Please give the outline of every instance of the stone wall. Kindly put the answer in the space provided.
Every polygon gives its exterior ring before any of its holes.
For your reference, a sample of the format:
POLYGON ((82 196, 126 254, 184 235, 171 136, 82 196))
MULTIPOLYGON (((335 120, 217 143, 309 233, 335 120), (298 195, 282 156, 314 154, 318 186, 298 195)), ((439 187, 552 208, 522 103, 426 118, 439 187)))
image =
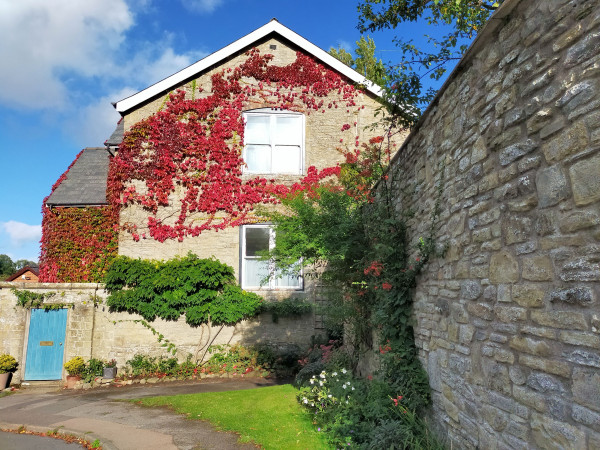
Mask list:
POLYGON ((515 448, 565 449, 600 448, 600 152, 600 1, 552 1, 507 0, 487 25, 401 149, 394 164, 405 173, 398 200, 401 206, 417 212, 409 228, 414 239, 426 234, 442 170, 446 173, 441 201, 443 208, 437 232, 438 243, 449 245, 445 256, 432 261, 418 283, 414 310, 416 340, 421 359, 430 375, 435 420, 447 431, 456 448, 506 449, 515 448))
MULTIPOLYGON (((26 346, 30 311, 17 305, 17 299, 11 289, 15 288, 40 293, 52 292, 57 294, 45 303, 63 303, 74 306, 68 310, 66 330, 64 362, 75 356, 81 356, 86 360, 92 357, 100 359, 116 359, 118 368, 122 366, 138 352, 152 356, 168 355, 150 329, 135 321, 143 318, 136 314, 110 312, 105 304, 106 294, 101 285, 91 284, 14 283, 0 282, 0 353, 9 353, 19 361, 20 365, 13 378, 13 382, 20 382, 25 375, 26 346)), ((311 313, 297 319, 279 318, 278 323, 273 322, 270 314, 263 314, 251 320, 244 321, 233 327, 191 327, 182 320, 175 322, 158 319, 149 324, 177 347, 177 357, 183 360, 191 353, 194 360, 201 358, 208 344, 216 345, 240 343, 246 345, 261 343, 284 346, 297 345, 303 348, 310 342, 310 337, 321 332, 315 329, 315 318, 311 313)))

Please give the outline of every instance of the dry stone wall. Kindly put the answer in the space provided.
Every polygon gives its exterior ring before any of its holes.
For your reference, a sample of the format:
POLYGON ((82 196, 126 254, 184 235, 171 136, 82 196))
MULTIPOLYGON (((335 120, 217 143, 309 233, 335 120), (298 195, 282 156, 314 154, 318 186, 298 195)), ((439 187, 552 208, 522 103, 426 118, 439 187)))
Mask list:
POLYGON ((421 358, 430 376, 435 420, 447 431, 456 448, 507 449, 567 449, 600 448, 600 40, 600 1, 537 0, 507 0, 484 30, 406 142, 395 161, 407 180, 398 190, 398 205, 416 212, 410 227, 414 239, 426 235, 438 185, 444 170, 443 209, 437 232, 438 241, 448 246, 445 256, 431 262, 417 284, 414 311, 416 339, 421 358))

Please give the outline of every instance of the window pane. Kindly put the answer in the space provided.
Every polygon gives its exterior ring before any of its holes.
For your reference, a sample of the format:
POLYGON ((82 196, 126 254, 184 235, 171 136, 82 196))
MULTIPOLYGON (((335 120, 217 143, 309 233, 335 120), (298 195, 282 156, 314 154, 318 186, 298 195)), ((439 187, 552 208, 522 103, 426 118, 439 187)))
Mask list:
POLYGON ((302 142, 302 127, 301 129, 302 122, 301 117, 279 116, 275 116, 274 144, 296 145, 300 146, 302 142))
POLYGON ((274 281, 276 287, 294 287, 299 288, 301 279, 300 274, 300 268, 298 268, 298 272, 295 274, 286 274, 279 276, 277 276, 281 274, 278 273, 274 281))
POLYGON ((259 256, 259 252, 263 252, 269 250, 269 243, 270 229, 266 227, 248 227, 244 229, 245 231, 245 256, 259 256))
POLYGON ((265 280, 269 273, 268 265, 268 261, 263 261, 256 259, 246 259, 244 262, 244 286, 260 286, 264 279, 265 280))
POLYGON ((272 160, 272 169, 274 173, 291 173, 296 174, 301 172, 300 161, 300 146, 276 146, 274 152, 272 160))
POLYGON ((245 115, 246 125, 244 134, 245 144, 269 144, 270 117, 268 116, 254 115, 250 114, 246 116, 245 115))
POLYGON ((261 173, 271 173, 271 147, 267 145, 248 145, 245 150, 245 160, 248 172, 261 173))

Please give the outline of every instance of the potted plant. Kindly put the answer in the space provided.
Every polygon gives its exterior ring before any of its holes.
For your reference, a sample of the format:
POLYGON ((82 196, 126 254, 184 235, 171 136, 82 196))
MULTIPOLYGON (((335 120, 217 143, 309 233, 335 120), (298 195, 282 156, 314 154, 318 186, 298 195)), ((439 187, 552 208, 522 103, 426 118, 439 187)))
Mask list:
POLYGON ((81 376, 85 370, 85 363, 84 359, 80 356, 76 356, 63 365, 68 373, 67 380, 67 388, 72 389, 79 380, 81 380, 81 376))
POLYGON ((18 365, 17 360, 9 354, 2 354, 0 357, 0 391, 4 389, 8 386, 11 373, 15 371, 18 365))
POLYGON ((115 359, 111 359, 105 363, 103 370, 103 378, 112 379, 116 378, 117 369, 116 365, 116 361, 115 359))

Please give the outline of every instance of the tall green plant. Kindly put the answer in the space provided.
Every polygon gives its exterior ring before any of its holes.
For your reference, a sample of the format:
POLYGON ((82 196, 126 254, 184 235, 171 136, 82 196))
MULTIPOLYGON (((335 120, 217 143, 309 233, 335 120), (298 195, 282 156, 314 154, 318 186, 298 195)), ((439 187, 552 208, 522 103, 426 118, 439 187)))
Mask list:
POLYGON ((327 290, 331 307, 328 315, 345 324, 347 337, 354 348, 379 348, 383 365, 382 376, 417 408, 429 402, 429 392, 427 378, 417 358, 411 321, 412 311, 411 289, 415 286, 417 276, 435 250, 433 238, 435 219, 439 213, 439 205, 434 209, 432 224, 429 234, 420 238, 416 246, 410 246, 407 222, 411 213, 398 207, 394 193, 404 175, 399 168, 389 169, 391 143, 390 136, 374 138, 358 150, 344 151, 345 161, 342 165, 338 179, 308 192, 298 192, 281 199, 286 211, 271 213, 271 219, 277 226, 276 247, 271 257, 277 265, 285 267, 302 258, 304 263, 323 267, 324 271, 317 271, 323 282, 333 288, 327 290), (378 337, 378 342, 371 342, 374 334, 378 337))
POLYGON ((110 293, 106 304, 113 310, 140 314, 146 321, 154 321, 157 317, 167 320, 178 320, 182 314, 189 325, 196 326, 209 323, 216 325, 233 325, 260 312, 262 298, 256 294, 243 291, 236 283, 233 268, 214 259, 201 259, 191 253, 185 257, 164 261, 154 261, 128 258, 123 256, 117 257, 111 265, 105 278, 106 290, 110 293))

